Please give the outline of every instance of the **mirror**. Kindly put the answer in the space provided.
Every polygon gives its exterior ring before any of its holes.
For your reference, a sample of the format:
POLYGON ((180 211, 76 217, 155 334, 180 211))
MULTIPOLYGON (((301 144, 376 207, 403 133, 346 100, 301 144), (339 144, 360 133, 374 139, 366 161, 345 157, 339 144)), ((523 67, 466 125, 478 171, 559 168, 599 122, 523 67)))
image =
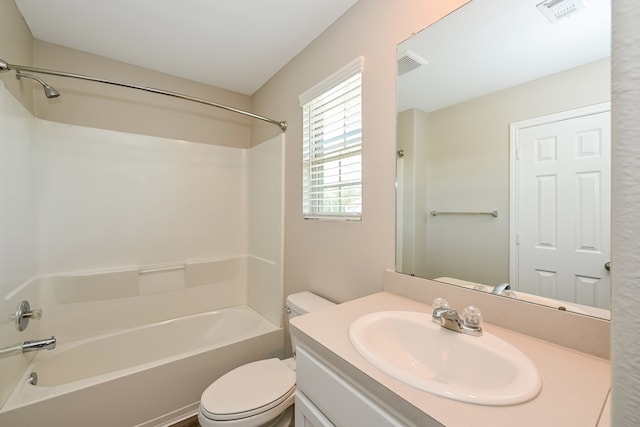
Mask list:
POLYGON ((499 284, 511 284, 501 295, 603 318, 610 318, 609 256, 610 252, 610 78, 611 0, 550 0, 474 0, 398 45, 397 110, 397 216, 396 271, 494 293, 500 291, 499 284))

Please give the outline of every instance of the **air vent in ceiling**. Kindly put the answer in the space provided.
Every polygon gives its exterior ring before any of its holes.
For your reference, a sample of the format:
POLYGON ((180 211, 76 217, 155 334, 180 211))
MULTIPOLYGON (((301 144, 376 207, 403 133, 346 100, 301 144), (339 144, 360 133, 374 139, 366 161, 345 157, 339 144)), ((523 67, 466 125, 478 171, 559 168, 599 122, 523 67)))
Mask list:
POLYGON ((577 12, 585 9, 585 6, 582 0, 546 0, 536 6, 541 12, 551 23, 555 23, 562 19, 567 17, 577 12))
POLYGON ((427 63, 428 62, 413 52, 408 50, 402 53, 398 58, 397 64, 398 68, 398 76, 402 75, 419 67, 427 63))

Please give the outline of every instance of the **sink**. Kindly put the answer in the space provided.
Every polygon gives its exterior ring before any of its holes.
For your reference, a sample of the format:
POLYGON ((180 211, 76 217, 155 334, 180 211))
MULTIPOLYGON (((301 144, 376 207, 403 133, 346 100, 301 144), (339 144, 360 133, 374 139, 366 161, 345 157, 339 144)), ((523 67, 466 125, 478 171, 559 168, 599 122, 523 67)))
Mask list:
POLYGON ((527 356, 514 346, 492 334, 485 332, 479 338, 448 330, 431 321, 431 313, 400 311, 384 311, 369 314, 356 319, 349 328, 349 338, 356 350, 370 363, 385 373, 406 384, 435 395, 459 401, 483 405, 502 406, 523 403, 536 397, 541 389, 542 383, 536 367, 527 356))

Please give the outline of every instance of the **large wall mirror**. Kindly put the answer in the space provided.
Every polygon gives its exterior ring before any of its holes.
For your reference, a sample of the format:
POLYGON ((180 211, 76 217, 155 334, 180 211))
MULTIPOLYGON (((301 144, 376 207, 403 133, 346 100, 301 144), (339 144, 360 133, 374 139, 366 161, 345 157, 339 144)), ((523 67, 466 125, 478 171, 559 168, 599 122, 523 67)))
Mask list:
POLYGON ((609 318, 610 290, 610 78, 611 0, 474 0, 398 45, 397 109, 397 220, 396 271, 405 273, 589 315, 609 318))

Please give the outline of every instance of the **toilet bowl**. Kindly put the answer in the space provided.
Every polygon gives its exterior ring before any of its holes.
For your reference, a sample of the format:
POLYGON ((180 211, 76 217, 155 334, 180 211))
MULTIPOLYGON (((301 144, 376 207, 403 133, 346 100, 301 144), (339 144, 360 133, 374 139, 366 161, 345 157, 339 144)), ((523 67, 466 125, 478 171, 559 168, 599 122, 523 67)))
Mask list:
MULTIPOLYGON (((295 358, 283 359, 273 358, 249 363, 229 371, 211 384, 202 394, 198 415, 198 421, 202 427, 257 427, 261 426, 276 427, 285 427, 291 425, 293 420, 293 405, 295 397, 296 380, 295 373, 295 358)), ((287 313, 290 318, 335 304, 308 291, 290 295, 287 299, 287 313)), ((295 341, 292 337, 292 345, 295 355, 295 341)))
MULTIPOLYGON (((214 426, 255 426, 269 425, 270 421, 277 421, 287 408, 293 404, 295 388, 295 374, 293 360, 282 360, 275 358, 253 362, 246 364, 227 373, 210 385, 203 393, 201 399, 199 419, 200 423, 203 427, 214 426)), ((285 422, 282 426, 289 425, 285 422)))

